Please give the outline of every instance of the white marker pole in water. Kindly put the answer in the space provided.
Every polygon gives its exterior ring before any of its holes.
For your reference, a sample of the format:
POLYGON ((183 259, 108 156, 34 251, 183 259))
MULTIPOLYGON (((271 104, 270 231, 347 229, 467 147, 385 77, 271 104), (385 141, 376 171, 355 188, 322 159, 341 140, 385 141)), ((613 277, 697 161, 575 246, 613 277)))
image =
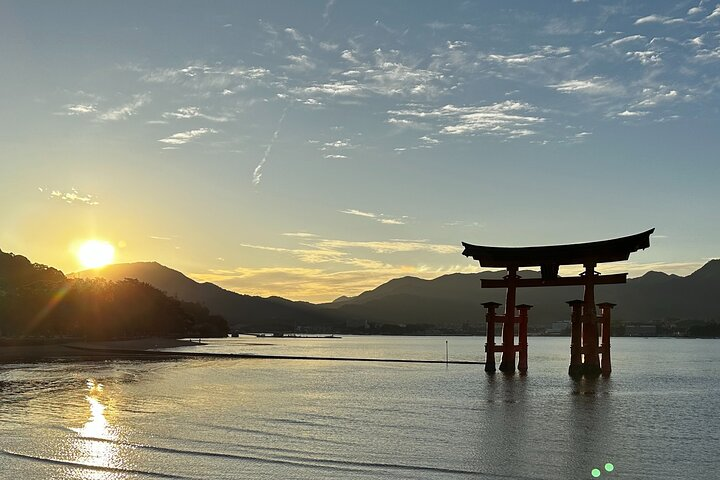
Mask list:
POLYGON ((449 360, 449 355, 448 344, 448 340, 446 340, 446 364, 448 364, 449 360))

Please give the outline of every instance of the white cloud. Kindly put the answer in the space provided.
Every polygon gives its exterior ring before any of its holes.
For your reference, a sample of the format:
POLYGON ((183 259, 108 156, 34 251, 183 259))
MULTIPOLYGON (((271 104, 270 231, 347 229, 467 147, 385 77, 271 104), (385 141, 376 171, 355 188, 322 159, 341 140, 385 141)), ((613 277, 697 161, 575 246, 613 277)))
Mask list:
POLYGON ((418 139, 421 140, 427 144, 439 144, 440 142, 439 140, 428 136, 422 136, 418 139))
POLYGON ((346 210, 342 210, 341 213, 345 213, 347 214, 365 217, 370 218, 376 218, 377 216, 376 214, 372 213, 365 212, 354 209, 348 209, 346 210))
POLYGON ((168 137, 158 140, 160 142, 172 145, 178 145, 185 144, 201 136, 211 133, 218 133, 217 130, 212 129, 203 127, 204 128, 195 129, 182 132, 176 133, 168 137))
POLYGON ((163 118, 185 119, 196 118, 202 118, 210 121, 219 122, 226 122, 230 120, 230 117, 208 115, 201 112, 199 107, 191 106, 186 107, 182 107, 173 112, 166 112, 162 114, 163 118))
POLYGON ((319 107, 323 106, 323 102, 313 98, 306 98, 308 99, 299 100, 302 104, 313 107, 319 107))
POLYGON ((306 44, 306 40, 296 29, 288 27, 284 29, 285 33, 293 39, 297 43, 298 47, 304 50, 307 50, 306 44))
POLYGON ((635 104, 634 108, 640 107, 641 108, 651 108, 663 104, 683 100, 685 97, 676 90, 661 84, 659 87, 653 88, 646 88, 641 92, 642 99, 635 104))
POLYGON ((65 107, 67 111, 66 114, 70 116, 79 115, 83 115, 97 112, 97 106, 94 104, 75 104, 73 105, 66 105, 65 107))
POLYGON ((306 232, 287 232, 289 233, 284 233, 281 235, 285 236, 303 238, 313 238, 318 236, 315 234, 310 233, 306 232))
POLYGON ((453 245, 435 244, 422 242, 397 240, 395 241, 355 241, 333 240, 321 240, 317 245, 321 247, 340 249, 352 248, 367 249, 377 253, 395 253, 416 252, 420 251, 439 254, 459 254, 462 250, 459 245, 453 245))
POLYGON ((706 20, 709 20, 720 17, 720 4, 717 4, 715 8, 706 18, 706 20))
POLYGON ((282 124, 286 116, 287 112, 287 108, 285 108, 282 113, 279 119, 277 126, 269 143, 264 153, 262 158, 256 167, 253 173, 253 177, 252 181, 253 185, 257 185, 260 183, 262 176, 262 170, 271 152, 273 146, 279 135, 282 124))
POLYGON ((700 47, 704 45, 704 38, 702 38, 706 35, 705 34, 701 35, 691 39, 690 42, 692 44, 696 46, 700 47))
POLYGON ((327 142, 323 144, 322 150, 325 150, 329 148, 349 148, 352 146, 349 141, 350 140, 344 139, 346 140, 339 140, 332 142, 327 142))
POLYGON ((530 53, 502 54, 493 54, 481 55, 480 58, 494 62, 504 64, 508 66, 522 66, 543 60, 550 59, 555 59, 569 55, 572 50, 568 47, 558 47, 550 45, 532 46, 530 53))
POLYGON ((642 41, 646 40, 646 37, 642 35, 631 35, 613 41, 609 44, 612 46, 616 46, 631 42, 642 41))
POLYGON ((317 84, 302 88, 299 92, 310 94, 322 94, 334 96, 338 96, 355 95, 363 92, 363 88, 354 81, 336 81, 322 84, 317 84))
POLYGON ((599 76, 596 76, 589 79, 582 79, 570 80, 549 86, 563 93, 573 93, 593 95, 619 94, 623 89, 613 81, 599 76))
POLYGON ((386 120, 387 123, 401 127, 417 128, 422 129, 427 128, 427 124, 420 122, 415 121, 405 118, 401 118, 391 117, 386 120))
POLYGON ((616 116, 621 117, 641 117, 646 115, 650 112, 644 111, 634 111, 626 110, 624 111, 616 114, 616 116))
POLYGON ((126 119, 133 115, 135 115, 138 109, 150 101, 149 95, 145 94, 141 94, 137 95, 134 95, 132 100, 118 107, 110 109, 98 115, 97 119, 104 121, 117 121, 126 119))
POLYGON ((289 70, 302 71, 308 71, 316 68, 316 65, 308 56, 303 54, 304 55, 290 55, 286 58, 291 62, 291 65, 287 65, 283 67, 289 70))
POLYGON ((322 16, 323 19, 327 22, 329 18, 331 8, 332 8, 335 2, 335 0, 328 0, 325 6, 322 16))
POLYGON ((402 57, 398 51, 385 51, 381 49, 376 49, 371 54, 361 57, 357 51, 344 50, 339 57, 353 64, 352 70, 345 70, 339 74, 346 78, 341 80, 337 79, 302 87, 297 87, 293 90, 296 94, 340 96, 354 96, 365 97, 370 96, 397 97, 434 96, 445 90, 447 82, 442 72, 427 68, 418 67, 402 57))
POLYGON ((339 47, 339 45, 334 43, 326 42, 322 41, 318 43, 318 45, 322 50, 327 51, 336 51, 339 47))
POLYGON ((661 62, 661 54, 658 52, 650 50, 640 51, 627 52, 626 54, 629 58, 640 61, 640 63, 644 65, 657 64, 661 62))
POLYGON ((407 118, 438 122, 440 128, 439 133, 451 135, 476 134, 496 135, 511 138, 535 134, 529 127, 544 122, 544 118, 529 113, 536 111, 534 106, 521 102, 508 100, 490 105, 462 107, 448 105, 433 109, 424 109, 416 107, 403 110, 395 110, 387 112, 397 118, 407 118))
POLYGON ((652 23, 671 24, 684 22, 684 20, 679 18, 673 18, 654 14, 639 18, 633 24, 638 25, 652 23))
POLYGON ((354 209, 348 209, 346 210, 342 210, 339 212, 343 213, 372 219, 382 224, 391 225, 405 225, 407 217, 395 218, 389 216, 381 213, 377 214, 376 213, 366 212, 354 209))
POLYGON ((147 83, 176 85, 206 94, 211 93, 218 93, 222 95, 233 95, 236 89, 243 89, 250 85, 257 85, 261 86, 268 85, 274 78, 272 73, 266 68, 255 66, 247 67, 242 65, 233 67, 220 65, 208 65, 198 62, 179 68, 169 68, 152 70, 144 74, 141 79, 147 83))
POLYGON ((52 190, 49 197, 56 199, 64 201, 69 204, 78 203, 94 206, 99 204, 94 195, 88 194, 81 194, 78 190, 73 187, 70 192, 62 192, 58 190, 52 190))

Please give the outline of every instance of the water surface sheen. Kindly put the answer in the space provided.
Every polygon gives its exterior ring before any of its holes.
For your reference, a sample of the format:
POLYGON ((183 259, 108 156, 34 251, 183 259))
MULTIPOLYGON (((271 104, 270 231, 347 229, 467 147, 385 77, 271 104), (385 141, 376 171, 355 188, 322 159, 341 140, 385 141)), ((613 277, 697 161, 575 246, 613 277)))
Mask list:
MULTIPOLYGON (((63 362, 0 366, 0 478, 117 479, 156 478, 225 479, 289 479, 384 478, 591 479, 593 467, 601 470, 601 478, 717 479, 720 438, 720 343, 716 340, 654 339, 613 339, 613 378, 576 382, 567 377, 569 338, 530 338, 530 373, 526 376, 485 375, 482 365, 407 364, 288 360, 198 358, 170 361, 63 362), (611 473, 604 469, 606 462, 615 465, 611 473)), ((335 339, 218 339, 199 349, 215 352, 386 358, 445 359, 445 337, 362 337, 335 339)), ((480 360, 484 340, 476 337, 448 337, 451 360, 480 360)))

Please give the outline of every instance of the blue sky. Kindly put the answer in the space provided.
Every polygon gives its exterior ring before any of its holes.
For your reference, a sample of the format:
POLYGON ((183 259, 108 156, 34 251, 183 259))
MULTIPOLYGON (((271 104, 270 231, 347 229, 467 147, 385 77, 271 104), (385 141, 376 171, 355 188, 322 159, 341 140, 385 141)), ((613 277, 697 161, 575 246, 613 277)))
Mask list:
POLYGON ((632 234, 656 226, 650 249, 634 255, 628 263, 600 268, 602 272, 629 271, 633 277, 651 269, 686 274, 718 255, 720 237, 718 137, 720 50, 720 3, 651 1, 461 2, 337 1, 179 2, 0 2, 0 146, 3 174, 0 178, 0 247, 71 272, 80 268, 72 252, 83 239, 98 238, 115 244, 120 262, 154 260, 238 292, 319 301, 356 294, 402 274, 432 278, 446 273, 478 271, 478 265, 462 256, 460 242, 515 246, 589 241, 632 234))

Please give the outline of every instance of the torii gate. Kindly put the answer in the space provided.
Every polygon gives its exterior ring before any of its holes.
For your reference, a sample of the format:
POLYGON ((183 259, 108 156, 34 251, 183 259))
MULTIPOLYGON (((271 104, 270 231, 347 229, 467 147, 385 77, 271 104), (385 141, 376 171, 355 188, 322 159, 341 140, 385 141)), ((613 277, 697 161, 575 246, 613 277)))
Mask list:
POLYGON ((569 372, 570 376, 587 376, 609 375, 611 371, 610 354, 610 312, 614 304, 600 302, 601 316, 596 316, 594 286, 627 282, 627 273, 607 275, 601 275, 595 271, 596 264, 628 260, 630 253, 650 247, 649 238, 655 228, 630 236, 601 241, 575 244, 525 247, 495 247, 471 245, 463 242, 463 255, 478 260, 482 267, 506 267, 508 274, 501 280, 481 279, 481 288, 506 288, 506 302, 504 315, 496 314, 495 309, 501 305, 491 301, 483 304, 486 309, 487 335, 485 372, 495 373, 495 351, 502 351, 502 358, 499 370, 505 372, 515 372, 515 352, 519 353, 518 370, 523 374, 527 372, 527 325, 529 305, 516 305, 516 287, 565 286, 584 285, 584 299, 567 302, 571 307, 571 351, 569 372), (558 277, 559 265, 583 265, 585 269, 578 277, 558 277), (519 267, 541 266, 541 279, 524 279, 517 275, 519 267), (495 322, 503 323, 502 345, 495 346, 495 322), (519 323, 518 334, 518 345, 514 344, 514 324, 519 323), (598 323, 602 324, 602 345, 598 344, 598 323))

